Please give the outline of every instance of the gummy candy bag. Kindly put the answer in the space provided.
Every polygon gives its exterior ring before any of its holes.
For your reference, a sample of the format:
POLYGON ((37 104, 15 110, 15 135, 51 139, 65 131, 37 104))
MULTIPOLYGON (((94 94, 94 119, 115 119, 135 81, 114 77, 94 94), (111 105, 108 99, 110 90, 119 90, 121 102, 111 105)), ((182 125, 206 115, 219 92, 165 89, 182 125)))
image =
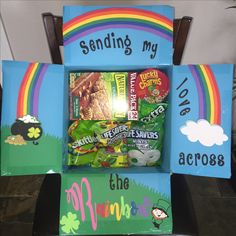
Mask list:
POLYGON ((98 139, 91 128, 95 121, 91 121, 81 120, 80 121, 76 121, 72 123, 69 127, 68 132, 69 136, 68 151, 68 160, 67 165, 72 166, 70 165, 77 166, 86 165, 90 165, 96 156, 98 139))
POLYGON ((128 133, 130 126, 130 122, 105 121, 98 121, 93 125, 92 129, 97 136, 99 141, 98 146, 98 150, 95 158, 92 164, 92 167, 128 167, 126 137, 128 133))

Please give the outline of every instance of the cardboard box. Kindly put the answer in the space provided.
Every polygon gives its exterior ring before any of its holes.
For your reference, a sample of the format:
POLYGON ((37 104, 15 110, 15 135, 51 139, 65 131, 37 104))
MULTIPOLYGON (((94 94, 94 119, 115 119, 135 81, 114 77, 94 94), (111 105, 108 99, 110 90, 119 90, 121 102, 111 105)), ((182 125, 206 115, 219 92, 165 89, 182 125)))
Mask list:
POLYGON ((3 61, 3 102, 1 132, 1 175, 17 175, 51 173, 61 173, 62 180, 61 193, 60 235, 81 234, 130 234, 134 233, 147 234, 163 234, 172 232, 172 222, 170 188, 170 173, 179 173, 215 177, 230 178, 230 153, 233 65, 194 65, 172 66, 172 50, 173 8, 166 6, 112 7, 82 7, 73 6, 64 8, 65 66, 38 63, 3 61), (170 82, 163 148, 163 161, 161 167, 136 167, 121 169, 91 168, 69 169, 66 165, 68 136, 67 131, 69 116, 68 104, 69 96, 68 80, 71 72, 122 71, 132 72, 149 68, 161 69, 169 78, 170 82), (160 33, 161 28, 165 31, 160 33))

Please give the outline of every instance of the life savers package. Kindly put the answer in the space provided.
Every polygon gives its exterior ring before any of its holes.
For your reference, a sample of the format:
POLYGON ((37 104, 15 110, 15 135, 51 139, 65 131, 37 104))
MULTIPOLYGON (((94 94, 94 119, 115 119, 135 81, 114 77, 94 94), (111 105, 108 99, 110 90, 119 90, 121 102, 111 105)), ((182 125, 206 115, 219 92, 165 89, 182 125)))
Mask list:
POLYGON ((231 174, 230 168, 232 91, 233 65, 223 64, 214 65, 206 64, 172 66, 172 57, 174 8, 167 6, 159 6, 69 6, 64 8, 63 22, 64 50, 64 65, 57 65, 34 62, 3 61, 3 102, 1 122, 1 175, 6 176, 61 173, 60 235, 113 234, 172 234, 172 216, 170 186, 170 174, 177 173, 224 178, 229 178, 231 174))

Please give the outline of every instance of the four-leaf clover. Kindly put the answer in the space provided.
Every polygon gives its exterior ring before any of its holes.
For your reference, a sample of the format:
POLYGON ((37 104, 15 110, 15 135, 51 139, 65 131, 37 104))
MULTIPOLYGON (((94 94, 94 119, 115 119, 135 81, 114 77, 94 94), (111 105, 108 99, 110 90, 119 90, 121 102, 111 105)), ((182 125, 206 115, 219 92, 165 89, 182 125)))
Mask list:
POLYGON ((73 230, 78 230, 79 228, 80 222, 77 218, 76 214, 74 214, 70 212, 68 212, 66 217, 65 215, 61 217, 60 223, 62 226, 61 228, 63 232, 67 233, 67 234, 71 233, 75 234, 77 233, 73 230))
POLYGON ((28 135, 27 133, 28 137, 32 138, 36 138, 36 139, 40 136, 40 132, 41 132, 39 128, 30 127, 32 128, 28 129, 28 135))

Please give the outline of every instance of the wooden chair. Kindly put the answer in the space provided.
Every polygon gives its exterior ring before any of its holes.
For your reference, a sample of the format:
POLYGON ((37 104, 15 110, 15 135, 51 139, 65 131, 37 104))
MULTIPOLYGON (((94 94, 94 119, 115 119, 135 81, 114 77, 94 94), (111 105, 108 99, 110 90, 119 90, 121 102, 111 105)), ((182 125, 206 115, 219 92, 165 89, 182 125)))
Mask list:
POLYGON ((186 42, 190 28, 192 20, 192 17, 186 16, 183 17, 179 19, 174 19, 174 24, 173 45, 174 50, 173 57, 173 64, 176 65, 180 65, 186 42))
MULTIPOLYGON (((63 40, 62 29, 63 21, 61 16, 56 16, 51 13, 43 13, 42 16, 45 30, 48 42, 52 63, 57 64, 62 64, 62 59, 60 50, 60 46, 63 46, 63 40)), ((173 64, 178 65, 182 62, 181 61, 186 42, 192 20, 192 17, 186 16, 183 17, 178 19, 174 19, 174 25, 173 46, 174 50, 173 57, 173 64)))
POLYGON ((63 46, 63 38, 62 29, 63 21, 61 16, 56 16, 50 13, 43 13, 42 16, 45 30, 49 47, 51 58, 53 64, 62 64, 62 59, 60 50, 60 46, 63 46))

